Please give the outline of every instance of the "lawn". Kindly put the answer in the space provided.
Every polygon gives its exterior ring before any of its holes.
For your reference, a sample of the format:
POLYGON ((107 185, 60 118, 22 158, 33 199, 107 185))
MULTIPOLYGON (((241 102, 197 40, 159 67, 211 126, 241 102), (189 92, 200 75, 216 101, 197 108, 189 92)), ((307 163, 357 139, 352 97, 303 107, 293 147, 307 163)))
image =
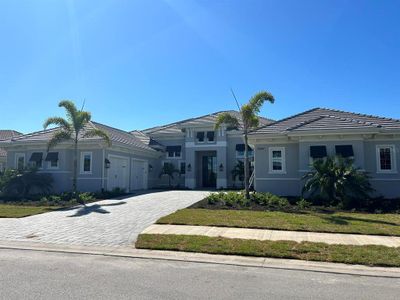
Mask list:
POLYGON ((374 214, 362 213, 340 212, 325 213, 309 211, 288 213, 275 211, 222 210, 196 209, 183 209, 160 219, 156 222, 159 224, 195 225, 231 227, 256 228, 282 230, 305 231, 317 232, 340 233, 370 234, 375 235, 385 235, 400 236, 400 214, 374 214))
POLYGON ((371 266, 377 266, 400 267, 400 248, 394 248, 373 245, 365 246, 339 245, 330 245, 322 243, 318 243, 304 242, 300 243, 289 241, 265 241, 233 239, 217 237, 212 237, 184 235, 140 234, 136 243, 137 248, 160 250, 168 250, 194 252, 200 252, 214 254, 237 255, 267 257, 318 261, 353 264, 361 264, 371 266))
POLYGON ((28 205, 30 206, 22 205, 0 204, 0 218, 19 218, 34 215, 43 213, 51 211, 53 211, 60 208, 61 207, 53 206, 36 206, 28 205))

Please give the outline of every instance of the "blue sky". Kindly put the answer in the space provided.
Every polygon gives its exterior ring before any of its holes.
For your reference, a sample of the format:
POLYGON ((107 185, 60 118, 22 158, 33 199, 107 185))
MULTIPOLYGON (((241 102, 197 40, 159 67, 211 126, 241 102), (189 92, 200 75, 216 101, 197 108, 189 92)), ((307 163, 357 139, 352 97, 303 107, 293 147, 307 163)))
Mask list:
POLYGON ((278 119, 318 106, 392 117, 400 118, 400 32, 400 1, 336 1, 200 0, 95 0, 46 0, 30 1, 0 0, 0 111, 0 129, 8 128, 28 132, 40 129, 47 116, 64 114, 56 105, 62 99, 72 99, 80 106, 85 99, 85 108, 92 112, 94 120, 127 130, 140 129, 221 110, 235 109, 235 103, 230 93, 231 86, 242 104, 256 91, 266 89, 275 95, 276 103, 264 105, 262 116, 278 119))

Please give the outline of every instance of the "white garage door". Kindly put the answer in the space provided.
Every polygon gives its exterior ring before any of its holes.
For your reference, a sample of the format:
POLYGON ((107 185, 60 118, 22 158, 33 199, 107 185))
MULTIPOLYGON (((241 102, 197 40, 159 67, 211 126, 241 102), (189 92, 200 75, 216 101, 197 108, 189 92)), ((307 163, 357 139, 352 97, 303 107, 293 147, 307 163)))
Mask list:
POLYGON ((133 159, 132 162, 132 167, 131 188, 134 190, 140 190, 147 189, 148 171, 148 162, 146 161, 133 159))
POLYGON ((108 190, 112 190, 115 188, 119 188, 123 189, 128 192, 129 190, 129 158, 110 156, 109 155, 110 167, 108 170, 108 182, 107 186, 108 190))

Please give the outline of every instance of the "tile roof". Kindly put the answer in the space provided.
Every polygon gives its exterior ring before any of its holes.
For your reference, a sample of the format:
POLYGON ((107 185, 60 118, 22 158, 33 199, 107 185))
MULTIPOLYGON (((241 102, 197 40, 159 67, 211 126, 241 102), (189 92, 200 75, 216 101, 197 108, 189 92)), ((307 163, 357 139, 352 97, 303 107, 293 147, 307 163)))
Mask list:
POLYGON ((262 134, 287 134, 297 132, 307 132, 325 130, 351 130, 364 129, 387 130, 400 130, 400 120, 375 116, 348 112, 337 110, 322 108, 315 108, 305 112, 280 120, 259 128, 250 133, 251 135, 262 134))
MULTIPOLYGON (((1 140, 5 140, 18 136, 23 134, 14 130, 0 130, 0 142, 1 140)), ((7 153, 3 148, 0 148, 0 157, 4 157, 8 154, 7 153)))
MULTIPOLYGON (((84 133, 88 130, 96 128, 105 131, 109 136, 111 141, 123 144, 128 146, 132 146, 140 149, 154 151, 154 150, 141 140, 137 137, 125 131, 92 121, 87 124, 84 130, 80 133, 80 137, 84 140, 102 140, 99 137, 85 138, 82 137, 84 133)), ((6 142, 46 142, 51 139, 54 133, 61 129, 59 128, 53 128, 44 130, 23 135, 11 138, 6 142)))
MULTIPOLYGON (((215 123, 218 116, 219 115, 226 112, 235 115, 240 121, 241 117, 238 111, 229 110, 227 111, 221 111, 205 115, 198 117, 191 118, 168 124, 154 127, 143 130, 141 131, 146 134, 182 134, 181 128, 184 126, 200 126, 205 123, 209 123, 211 124, 215 123)), ((265 125, 274 122, 273 120, 261 117, 260 118, 260 125, 265 125)))

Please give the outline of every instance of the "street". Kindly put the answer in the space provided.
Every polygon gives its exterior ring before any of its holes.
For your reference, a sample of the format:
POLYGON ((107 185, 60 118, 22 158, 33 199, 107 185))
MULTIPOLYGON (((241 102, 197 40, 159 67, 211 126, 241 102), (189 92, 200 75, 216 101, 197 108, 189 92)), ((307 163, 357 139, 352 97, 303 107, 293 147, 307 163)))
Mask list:
POLYGON ((43 252, 24 250, 12 250, 0 249, 0 299, 7 299, 356 299, 397 299, 400 292, 400 279, 331 274, 305 271, 280 270, 265 268, 244 267, 147 259, 142 259, 74 254, 43 252))

